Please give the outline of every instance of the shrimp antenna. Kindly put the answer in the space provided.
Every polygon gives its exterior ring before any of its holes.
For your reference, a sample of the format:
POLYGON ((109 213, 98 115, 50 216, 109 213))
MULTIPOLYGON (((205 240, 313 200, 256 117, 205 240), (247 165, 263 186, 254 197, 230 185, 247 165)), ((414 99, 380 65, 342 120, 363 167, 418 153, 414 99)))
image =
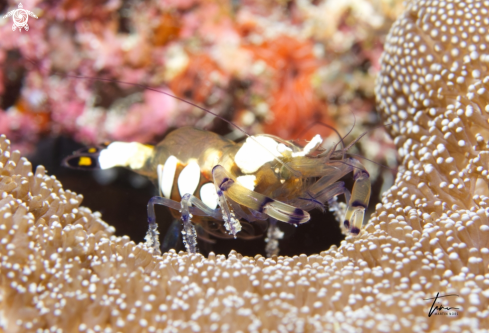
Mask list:
POLYGON ((381 127, 387 126, 391 126, 392 124, 390 123, 388 124, 384 124, 378 125, 368 130, 363 133, 348 145, 345 149, 345 151, 347 151, 354 145, 363 137, 367 134, 381 127))
MULTIPOLYGON (((353 141, 346 147, 345 147, 344 143, 344 139, 351 133, 356 123, 356 118, 352 109, 351 112, 354 120, 353 125, 346 135, 343 137, 341 137, 337 130, 330 126, 326 124, 319 122, 319 124, 334 130, 340 138, 343 149, 342 150, 342 159, 344 159, 344 156, 347 151, 368 133, 376 129, 381 127, 385 127, 393 125, 392 123, 384 124, 376 126, 373 128, 366 131, 353 141)), ((394 172, 395 170, 389 167, 382 164, 369 159, 359 154, 350 153, 349 155, 358 157, 364 159, 382 167, 389 170, 389 171, 394 172)), ((333 153, 336 149, 337 143, 332 151, 333 153)), ((311 126, 307 129, 308 131, 311 126)))
POLYGON ((310 130, 313 126, 318 125, 320 125, 328 128, 332 130, 336 133, 339 138, 342 145, 343 149, 345 148, 344 139, 340 134, 336 128, 332 126, 327 124, 320 121, 317 121, 310 124, 310 125, 300 132, 298 136, 299 138, 310 130))
MULTIPOLYGON (((387 124, 383 124, 376 126, 373 128, 363 133, 346 147, 346 148, 343 149, 343 157, 344 159, 344 154, 363 137, 370 132, 371 132, 377 129, 377 128, 391 126, 392 124, 393 123, 389 123, 387 124)), ((392 172, 396 171, 395 170, 389 167, 382 164, 369 159, 359 154, 350 153, 349 155, 358 157, 364 159, 380 166, 387 169, 392 172)))
MULTIPOLYGON (((350 109, 350 111, 353 117, 354 121, 352 126, 345 136, 341 139, 342 145, 342 159, 344 159, 345 153, 351 146, 350 144, 347 148, 345 148, 344 141, 348 135, 352 132, 356 124, 356 118, 354 113, 352 109, 350 109)), ((353 144, 357 142, 363 135, 355 141, 354 140, 353 144)), ((333 151, 335 151, 337 146, 337 144, 336 144, 333 151)))
POLYGON ((133 86, 152 91, 157 92, 176 99, 183 102, 195 107, 216 117, 222 120, 237 129, 243 133, 249 138, 251 138, 254 142, 260 146, 273 156, 276 161, 292 173, 296 175, 298 171, 293 169, 289 166, 279 159, 271 152, 254 138, 241 128, 237 125, 232 122, 213 112, 195 103, 189 101, 167 92, 141 84, 136 83, 117 80, 101 78, 87 76, 83 76, 64 74, 58 74, 61 76, 78 79, 83 79, 96 81, 107 82, 120 83, 133 86))
POLYGON ((395 170, 387 166, 382 164, 383 163, 376 162, 363 156, 359 154, 350 153, 349 155, 361 158, 375 164, 388 170, 392 172, 395 172, 395 170))
MULTIPOLYGON (((352 109, 350 109, 350 111, 353 117, 353 124, 349 131, 346 134, 343 138, 342 143, 344 139, 346 139, 347 136, 350 135, 354 128, 356 124, 356 117, 352 109)), ((344 143, 343 145, 343 150, 345 150, 344 143)), ((346 152, 348 149, 348 148, 346 148, 346 152)), ((357 139, 356 141, 358 141, 357 139)), ((349 148, 350 146, 351 146, 350 144, 349 148)))
POLYGON ((137 87, 147 90, 157 92, 168 96, 188 104, 208 113, 226 122, 237 129, 242 132, 249 137, 251 136, 247 133, 237 125, 221 116, 209 110, 194 103, 164 91, 141 84, 129 82, 110 79, 101 78, 85 76, 81 76, 65 74, 62 74, 62 76, 79 79, 83 79, 97 81, 107 82, 120 83, 137 87))

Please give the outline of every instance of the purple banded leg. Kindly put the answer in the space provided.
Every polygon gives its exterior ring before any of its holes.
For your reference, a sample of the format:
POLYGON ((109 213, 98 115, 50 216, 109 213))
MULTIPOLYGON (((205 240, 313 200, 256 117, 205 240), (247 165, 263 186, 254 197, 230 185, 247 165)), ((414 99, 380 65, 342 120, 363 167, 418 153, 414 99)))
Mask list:
POLYGON ((192 215, 205 216, 209 216, 222 221, 222 216, 218 209, 212 210, 205 205, 201 200, 187 193, 182 199, 182 201, 178 202, 167 198, 156 196, 151 198, 147 206, 148 222, 149 228, 145 239, 147 246, 151 248, 158 253, 160 253, 159 233, 157 229, 156 219, 154 207, 155 204, 167 206, 168 207, 180 211, 182 214, 183 227, 182 234, 184 237, 184 242, 189 253, 197 253, 196 231, 191 222, 192 215), (192 204, 197 207, 191 207, 192 204))
POLYGON ((296 225, 307 222, 310 218, 310 214, 302 209, 284 203, 248 189, 233 180, 222 166, 218 165, 213 168, 213 177, 223 214, 223 219, 230 221, 228 231, 233 234, 239 230, 241 226, 234 216, 234 213, 227 203, 226 197, 237 203, 259 213, 262 213, 281 221, 296 225))
POLYGON ((154 208, 154 204, 159 204, 158 199, 162 197, 159 197, 156 196, 151 198, 147 205, 148 223, 148 229, 147 233, 145 237, 146 242, 146 246, 152 249, 155 254, 161 254, 159 238, 159 233, 157 229, 158 225, 156 223, 156 218, 154 208))
POLYGON ((349 227, 343 228, 347 208, 346 204, 337 202, 337 196, 343 194, 345 197, 345 201, 349 202, 351 196, 349 190, 345 187, 344 182, 340 181, 333 184, 318 193, 317 195, 321 202, 328 202, 329 211, 333 212, 333 213, 345 235, 348 229, 349 232, 349 227))
POLYGON ((224 225, 227 231, 231 234, 236 238, 236 234, 241 231, 242 227, 239 221, 236 217, 233 211, 229 206, 224 194, 235 182, 231 179, 227 177, 216 177, 214 171, 218 167, 222 168, 221 166, 217 166, 213 168, 214 182, 217 188, 217 192, 218 196, 219 204, 222 210, 222 216, 224 221, 224 225))
POLYGON ((356 159, 349 159, 348 162, 355 168, 353 169, 355 182, 352 191, 347 210, 345 215, 344 226, 350 230, 351 234, 356 235, 360 233, 363 223, 364 215, 369 203, 371 188, 369 176, 368 172, 364 168, 356 159))
MULTIPOLYGON (((300 207, 305 210, 311 210, 315 208, 318 208, 324 211, 324 203, 328 202, 329 210, 334 213, 336 219, 342 228, 343 229, 343 225, 346 209, 346 204, 337 202, 337 196, 341 195, 345 195, 346 202, 350 202, 350 192, 345 186, 344 182, 338 181, 331 184, 331 181, 327 182, 323 182, 322 186, 317 186, 312 190, 305 191, 305 195, 294 200, 291 204, 300 207)), ((348 230, 344 230, 345 235, 348 230)))
POLYGON ((197 236, 195 228, 191 222, 192 214, 190 214, 189 206, 191 205, 191 194, 187 193, 182 197, 181 202, 181 219, 183 223, 183 228, 182 232, 183 237, 183 241, 186 247, 188 253, 198 253, 197 240, 197 236))

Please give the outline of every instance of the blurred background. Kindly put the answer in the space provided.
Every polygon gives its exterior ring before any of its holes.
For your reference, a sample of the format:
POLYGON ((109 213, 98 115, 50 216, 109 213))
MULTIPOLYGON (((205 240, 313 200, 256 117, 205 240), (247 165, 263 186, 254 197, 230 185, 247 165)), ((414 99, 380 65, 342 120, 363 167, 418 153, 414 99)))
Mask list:
MULTIPOLYGON (((159 93, 123 83, 129 82, 158 88, 209 109, 244 129, 249 134, 265 133, 277 135, 285 139, 308 139, 318 133, 325 137, 327 146, 338 141, 338 137, 320 122, 333 126, 343 135, 351 131, 346 143, 382 123, 375 111, 374 84, 385 37, 391 25, 402 9, 402 1, 396 0, 250 0, 168 0, 142 1, 120 0, 24 0, 21 5, 37 15, 38 19, 28 17, 29 31, 12 31, 12 17, 0 19, 0 134, 6 134, 14 149, 18 149, 36 165, 42 164, 63 183, 65 188, 85 195, 83 205, 101 212, 104 220, 115 227, 117 235, 128 235, 136 242, 143 241, 146 230, 146 203, 157 191, 151 181, 123 169, 87 172, 61 168, 61 160, 80 147, 115 140, 156 144, 173 129, 187 125, 216 132, 234 141, 245 137, 222 120, 189 105, 159 93), (71 75, 86 76, 112 80, 108 82, 67 77, 71 75)), ((319 253, 344 239, 332 214, 316 211, 309 223, 296 228, 280 223, 285 235, 280 244, 281 254, 287 255, 319 253)), ((369 132, 351 151, 392 169, 396 169, 396 150, 383 127, 369 132)), ((202 252, 228 253, 232 248, 245 255, 265 254, 264 236, 254 240, 216 240, 216 244, 201 244, 202 252)), ((390 170, 365 160, 373 185, 368 217, 380 200, 381 193, 392 185, 394 173, 390 170)), ((162 238, 174 219, 165 207, 157 207, 157 214, 162 238)), ((19 1, 0 1, 0 16, 18 8, 19 1)), ((183 249, 183 244, 176 242, 177 251, 183 249)))

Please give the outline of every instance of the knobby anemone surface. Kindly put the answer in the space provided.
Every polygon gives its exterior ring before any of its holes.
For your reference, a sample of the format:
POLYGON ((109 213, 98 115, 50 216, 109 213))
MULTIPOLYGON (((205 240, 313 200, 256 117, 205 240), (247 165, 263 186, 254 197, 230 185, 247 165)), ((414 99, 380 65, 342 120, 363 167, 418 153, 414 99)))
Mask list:
POLYGON ((319 255, 265 258, 246 258, 233 251, 227 256, 211 254, 207 257, 171 252, 155 257, 144 244, 136 245, 126 237, 115 237, 113 229, 100 219, 100 215, 80 206, 82 197, 62 188, 61 184, 40 166, 33 174, 30 163, 16 152, 10 152, 8 139, 0 137, 0 326, 7 332, 239 332, 410 331, 471 332, 489 328, 489 193, 488 186, 489 94, 488 53, 485 42, 489 25, 488 2, 412 2, 392 29, 387 41, 377 88, 378 103, 398 147, 403 163, 394 185, 385 195, 359 238, 346 237, 339 248, 333 247, 319 255), (435 293, 459 295, 441 299, 444 307, 457 307, 455 315, 427 315, 435 293))

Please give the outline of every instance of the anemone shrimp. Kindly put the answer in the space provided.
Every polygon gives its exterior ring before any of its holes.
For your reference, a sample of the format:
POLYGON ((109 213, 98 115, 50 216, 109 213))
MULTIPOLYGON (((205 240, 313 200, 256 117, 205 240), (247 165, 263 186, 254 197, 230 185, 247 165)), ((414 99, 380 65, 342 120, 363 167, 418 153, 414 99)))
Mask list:
MULTIPOLYGON (((328 149, 322 148, 323 139, 318 134, 303 147, 297 143, 266 134, 251 136, 247 134, 247 139, 239 143, 226 139, 212 132, 185 127, 172 131, 156 147, 138 143, 114 142, 106 146, 81 150, 66 158, 63 163, 69 167, 87 169, 99 168, 106 169, 118 166, 124 167, 155 180, 160 196, 152 197, 147 206, 149 229, 146 238, 148 246, 159 254, 160 248, 154 206, 156 204, 170 207, 174 216, 181 218, 183 226, 182 235, 188 253, 198 253, 196 224, 203 226, 209 232, 209 221, 224 227, 227 233, 236 238, 239 233, 249 233, 252 223, 256 221, 269 221, 269 226, 266 251, 269 256, 278 253, 278 239, 282 236, 276 221, 297 225, 310 221, 309 211, 328 204, 347 233, 356 236, 361 232, 364 216, 369 203, 371 188, 369 174, 361 162, 346 153, 359 138, 348 146, 337 149, 340 142, 343 146, 343 139, 328 149), (354 184, 351 193, 340 179, 353 172, 354 184), (338 195, 344 195, 347 205, 342 205, 335 200, 338 195)), ((210 113, 215 113, 194 105, 210 113)))

